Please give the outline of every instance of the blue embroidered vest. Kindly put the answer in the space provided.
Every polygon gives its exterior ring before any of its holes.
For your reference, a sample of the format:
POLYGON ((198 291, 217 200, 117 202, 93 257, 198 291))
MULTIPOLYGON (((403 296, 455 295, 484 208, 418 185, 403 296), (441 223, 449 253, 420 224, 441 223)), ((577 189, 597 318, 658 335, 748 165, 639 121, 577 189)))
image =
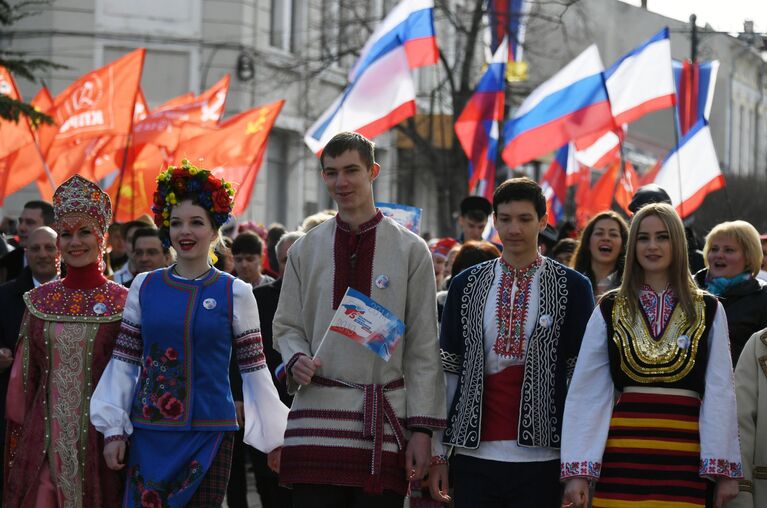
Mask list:
POLYGON ((157 270, 149 274, 142 285, 140 294, 143 346, 143 364, 133 403, 131 419, 135 427, 157 430, 234 430, 238 428, 228 374, 232 349, 232 285, 234 277, 214 269, 201 280, 181 279, 171 274, 171 269, 157 270))

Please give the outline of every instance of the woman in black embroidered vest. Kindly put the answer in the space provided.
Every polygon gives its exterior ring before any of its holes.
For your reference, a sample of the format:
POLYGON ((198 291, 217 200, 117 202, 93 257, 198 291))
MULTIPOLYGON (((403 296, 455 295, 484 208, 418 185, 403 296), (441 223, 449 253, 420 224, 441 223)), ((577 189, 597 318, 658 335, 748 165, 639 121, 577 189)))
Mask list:
POLYGON ((631 506, 706 507, 707 480, 716 481, 715 506, 719 507, 738 493, 738 479, 742 477, 733 383, 725 314, 716 299, 698 289, 690 277, 683 226, 674 209, 665 203, 644 206, 632 220, 622 285, 606 295, 589 320, 566 402, 563 427, 561 478, 566 481, 565 500, 577 508, 588 505, 589 482, 597 482, 592 506, 631 506), (620 395, 614 406, 615 389, 620 395))

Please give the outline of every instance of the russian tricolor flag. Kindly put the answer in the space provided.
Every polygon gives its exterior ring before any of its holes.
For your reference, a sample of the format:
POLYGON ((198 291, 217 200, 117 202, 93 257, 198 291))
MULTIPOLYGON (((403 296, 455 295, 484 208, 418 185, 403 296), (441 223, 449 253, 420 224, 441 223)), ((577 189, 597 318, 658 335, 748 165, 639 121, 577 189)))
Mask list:
POLYGON ((410 69, 437 63, 438 53, 433 22, 433 0, 402 0, 381 23, 363 48, 361 55, 349 74, 349 84, 343 93, 306 133, 304 140, 314 153, 319 154, 330 139, 336 134, 343 131, 355 131, 369 138, 373 138, 405 119, 415 114, 415 88, 410 69))
POLYGON ((503 119, 504 113, 506 64, 508 60, 507 51, 507 42, 505 38, 496 51, 484 74, 477 85, 475 91, 455 123, 456 135, 469 160, 470 168, 469 191, 480 189, 477 193, 491 200, 494 187, 498 142, 499 126, 503 119))
POLYGON ((554 159, 542 177, 540 184, 544 195, 546 197, 548 221, 549 224, 556 227, 557 223, 561 221, 564 215, 564 207, 567 195, 568 179, 568 172, 573 173, 577 164, 574 159, 574 151, 571 144, 567 144, 558 150, 554 159))
POLYGON ((578 151, 576 157, 581 163, 590 167, 600 167, 611 163, 617 154, 626 129, 626 125, 651 112, 673 106, 675 102, 675 91, 668 29, 664 28, 649 39, 616 61, 604 74, 615 127, 603 133, 576 140, 578 151))
POLYGON ((502 154, 504 160, 509 167, 515 167, 566 144, 571 140, 609 129, 614 125, 604 81, 602 63, 596 45, 591 45, 573 61, 533 91, 522 104, 511 119, 505 123, 504 132, 505 147, 502 154))

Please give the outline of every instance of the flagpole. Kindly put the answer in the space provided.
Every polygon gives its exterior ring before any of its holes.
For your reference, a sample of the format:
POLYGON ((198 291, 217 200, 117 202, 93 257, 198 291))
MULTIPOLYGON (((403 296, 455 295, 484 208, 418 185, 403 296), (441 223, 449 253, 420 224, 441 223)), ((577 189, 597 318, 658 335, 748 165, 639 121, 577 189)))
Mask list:
POLYGON ((54 180, 52 176, 52 173, 50 169, 39 145, 37 141, 34 141, 35 148, 42 162, 45 173, 51 186, 53 193, 56 189, 56 185, 54 180))
MULTIPOLYGON (((616 179, 614 183, 613 194, 613 201, 615 201, 615 197, 617 194, 618 187, 620 184, 621 180, 625 175, 625 158, 624 145, 623 141, 622 136, 619 135, 619 147, 620 169, 616 179)), ((612 207, 612 201, 611 203, 611 209, 612 207)))
MULTIPOLYGON (((131 109, 131 113, 128 133, 126 137, 126 141, 118 182, 117 190, 112 218, 113 222, 117 222, 116 218, 119 208, 122 191, 122 187, 132 139, 132 131, 134 124, 135 106, 139 88, 137 87, 136 93, 134 97, 133 105, 131 109)), ((131 219, 133 219, 134 210, 133 208, 135 199, 131 198, 131 219)))
MULTIPOLYGON (((674 120, 675 148, 673 151, 673 155, 676 159, 679 196, 680 204, 679 202, 680 210, 679 214, 683 219, 684 215, 684 205, 682 188, 681 167, 681 163, 679 155, 680 131, 679 133, 681 117, 678 122, 676 118, 674 120)), ((677 108, 675 108, 675 118, 679 113, 677 108)))

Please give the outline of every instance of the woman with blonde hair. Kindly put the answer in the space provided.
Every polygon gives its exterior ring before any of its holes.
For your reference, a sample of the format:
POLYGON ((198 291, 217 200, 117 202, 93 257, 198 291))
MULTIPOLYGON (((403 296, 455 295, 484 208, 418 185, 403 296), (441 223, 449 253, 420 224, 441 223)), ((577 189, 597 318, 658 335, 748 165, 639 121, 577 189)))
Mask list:
POLYGON ((633 219, 628 239, 626 260, 621 287, 605 295, 589 321, 566 400, 561 453, 561 478, 566 482, 565 501, 575 508, 588 506, 589 482, 596 482, 593 507, 624 505, 698 508, 706 506, 708 480, 716 482, 714 506, 719 507, 736 495, 742 471, 725 313, 715 298, 698 289, 690 276, 683 225, 671 205, 653 203, 642 208, 633 219), (614 391, 620 396, 614 405, 614 391))
POLYGON ((716 296, 722 303, 727 317, 732 359, 735 366, 746 342, 753 333, 767 327, 767 284, 757 278, 762 265, 763 255, 759 234, 749 222, 739 220, 718 224, 707 235, 703 253, 706 267, 695 275, 695 280, 698 285, 716 296))

